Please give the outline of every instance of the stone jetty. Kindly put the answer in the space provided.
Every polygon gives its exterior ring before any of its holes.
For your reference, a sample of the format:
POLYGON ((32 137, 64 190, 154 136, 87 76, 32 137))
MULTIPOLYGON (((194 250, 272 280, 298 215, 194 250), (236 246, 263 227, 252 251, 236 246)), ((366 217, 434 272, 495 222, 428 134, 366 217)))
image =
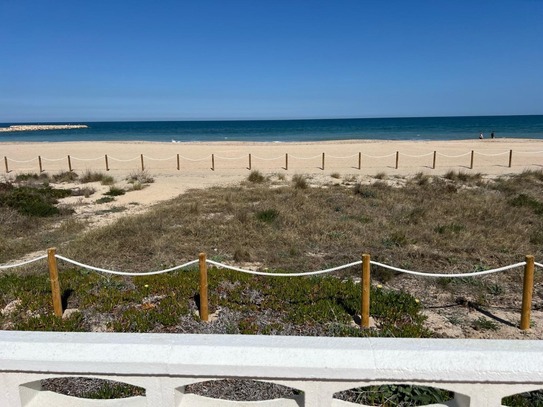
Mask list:
POLYGON ((77 129, 88 128, 88 125, 77 124, 71 125, 73 124, 68 124, 64 125, 14 125, 7 127, 0 127, 0 132, 6 132, 29 131, 33 131, 54 130, 60 130, 77 129))

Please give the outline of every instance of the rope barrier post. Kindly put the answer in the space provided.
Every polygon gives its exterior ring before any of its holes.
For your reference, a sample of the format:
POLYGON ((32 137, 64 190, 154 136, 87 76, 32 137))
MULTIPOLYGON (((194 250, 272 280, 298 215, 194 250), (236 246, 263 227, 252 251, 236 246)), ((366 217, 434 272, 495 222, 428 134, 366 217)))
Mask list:
POLYGON ((208 322, 208 291, 207 272, 206 253, 199 253, 199 263, 200 283, 199 292, 200 296, 199 300, 199 308, 200 320, 208 322))
POLYGON ((67 156, 68 162, 69 172, 72 172, 72 168, 70 155, 67 156))
POLYGON ((396 156, 395 169, 398 169, 399 159, 399 151, 397 151, 396 154, 396 156))
POLYGON ((108 157, 106 153, 105 158, 105 163, 106 171, 109 171, 108 157))
POLYGON ((41 156, 38 156, 39 168, 40 173, 43 172, 42 161, 41 156))
POLYGON ((471 150, 471 156, 470 165, 470 169, 473 169, 474 157, 474 150, 471 150))
POLYGON ((370 275, 370 254, 362 254, 362 280, 361 284, 362 288, 361 313, 361 328, 369 328, 369 322, 370 300, 370 287, 371 282, 370 275))
POLYGON ((5 167, 6 173, 9 173, 8 160, 8 159, 5 155, 4 157, 5 167))
POLYGON ((180 157, 178 153, 177 155, 177 169, 179 172, 180 168, 180 157))
POLYGON ((511 168, 512 164, 512 162, 513 150, 511 149, 509 153, 509 168, 511 168))
POLYGON ((358 154, 358 170, 362 170, 361 169, 362 153, 360 151, 358 154))
POLYGON ((251 170, 252 168, 252 162, 251 153, 249 153, 248 158, 248 170, 251 170))
POLYGON ((56 252, 56 248, 49 248, 48 251, 48 262, 50 279, 51 285, 52 297, 54 313, 57 317, 62 317, 63 312, 58 274, 58 270, 56 258, 55 256, 56 252))
POLYGON ((436 156, 437 154, 435 150, 433 153, 433 162, 432 169, 435 169, 436 167, 436 156))
POLYGON ((288 153, 286 153, 285 156, 285 170, 288 171, 288 153))
POLYGON ((143 154, 140 154, 141 164, 141 168, 142 172, 145 170, 144 165, 144 158, 143 154))
POLYGON ((530 320, 532 297, 533 291, 534 269, 534 257, 528 254, 525 258, 526 266, 525 264, 523 287, 522 309, 520 327, 521 330, 526 330, 530 328, 530 320))
POLYGON ((213 153, 212 156, 212 163, 211 170, 214 171, 215 169, 215 158, 213 153))
POLYGON ((323 151, 322 156, 322 169, 324 172, 325 166, 325 154, 323 151))

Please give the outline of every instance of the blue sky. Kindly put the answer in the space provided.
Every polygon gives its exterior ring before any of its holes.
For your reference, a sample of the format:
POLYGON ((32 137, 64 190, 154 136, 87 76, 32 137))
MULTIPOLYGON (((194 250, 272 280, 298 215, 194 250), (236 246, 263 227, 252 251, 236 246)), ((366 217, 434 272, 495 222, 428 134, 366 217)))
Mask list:
POLYGON ((171 120, 308 118, 543 114, 543 0, 506 0, 288 1, 228 0, 166 1, 0 0, 0 122, 127 120, 171 120))

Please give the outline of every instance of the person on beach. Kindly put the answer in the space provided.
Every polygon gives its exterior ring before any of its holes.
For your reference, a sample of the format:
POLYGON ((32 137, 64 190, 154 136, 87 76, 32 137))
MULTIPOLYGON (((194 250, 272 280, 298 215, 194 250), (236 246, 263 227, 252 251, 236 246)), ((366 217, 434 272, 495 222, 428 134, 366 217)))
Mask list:
POLYGON ((494 139, 495 137, 495 136, 494 132, 491 132, 491 139, 494 139))
POLYGON ((484 136, 482 132, 481 132, 479 136, 479 139, 484 139, 484 136))

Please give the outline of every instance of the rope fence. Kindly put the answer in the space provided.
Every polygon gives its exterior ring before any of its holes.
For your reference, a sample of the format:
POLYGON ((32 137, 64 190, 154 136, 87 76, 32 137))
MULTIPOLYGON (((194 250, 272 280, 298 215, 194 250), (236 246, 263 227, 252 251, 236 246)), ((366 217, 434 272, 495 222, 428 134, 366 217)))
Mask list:
POLYGON ((0 265, 0 270, 4 270, 24 266, 47 258, 50 278, 54 312, 56 316, 62 317, 63 313, 57 262, 58 259, 75 266, 85 269, 107 274, 132 277, 158 275, 190 267, 198 264, 200 276, 200 302, 199 306, 201 320, 208 321, 208 302, 207 265, 253 275, 269 277, 303 277, 319 275, 335 272, 356 266, 362 266, 361 293, 361 325, 364 329, 369 327, 369 322, 371 275, 371 265, 401 273, 420 277, 443 278, 456 278, 475 277, 512 270, 524 266, 523 290, 520 329, 525 330, 530 329, 530 317, 532 305, 532 299, 534 284, 534 271, 535 267, 543 268, 543 264, 534 261, 534 257, 530 255, 525 256, 525 261, 497 268, 481 271, 461 273, 432 273, 409 270, 389 265, 371 260, 370 254, 363 254, 361 260, 331 268, 307 272, 289 273, 268 272, 246 269, 207 259, 206 253, 200 253, 199 258, 167 269, 143 272, 131 272, 110 270, 85 264, 57 254, 55 248, 49 248, 46 255, 39 256, 33 259, 11 264, 0 265))
MULTIPOLYGON (((25 160, 18 160, 4 156, 5 170, 6 173, 12 172, 9 163, 21 164, 25 164, 33 162, 37 160, 40 173, 44 171, 43 162, 57 162, 67 160, 69 172, 73 171, 72 164, 72 159, 85 162, 105 160, 105 165, 106 171, 110 171, 109 160, 124 163, 140 160, 142 170, 146 169, 144 160, 162 162, 171 161, 175 159, 177 163, 177 170, 180 170, 180 161, 197 162, 211 160, 211 170, 215 170, 215 160, 236 161, 244 160, 248 159, 249 164, 247 169, 252 170, 252 158, 263 161, 274 161, 283 158, 283 156, 273 157, 262 157, 254 156, 250 154, 237 157, 230 157, 213 154, 200 158, 194 158, 183 156, 179 154, 165 158, 150 157, 146 155, 142 154, 133 158, 117 158, 106 155, 94 158, 71 157, 71 156, 56 158, 48 158, 40 156, 25 160)), ((470 156, 470 163, 469 168, 473 170, 475 162, 475 156, 491 158, 509 155, 507 165, 510 169, 513 164, 513 150, 491 153, 472 150, 473 151, 455 155, 451 155, 445 154, 435 151, 417 155, 406 154, 399 151, 384 155, 372 155, 361 152, 352 155, 344 156, 338 156, 328 155, 328 158, 336 160, 347 161, 358 155, 358 169, 362 170, 362 156, 367 159, 380 160, 386 158, 395 157, 394 169, 398 169, 400 164, 400 157, 412 159, 424 158, 433 156, 431 168, 436 169, 438 156, 449 159, 455 159, 470 156)), ((308 161, 322 158, 321 170, 325 169, 326 152, 321 154, 307 157, 290 155, 290 158, 302 161, 308 161)), ((542 155, 543 151, 515 151, 515 154, 528 155, 542 155)), ((285 162, 284 169, 288 171, 288 163, 289 155, 287 152, 284 156, 285 162)), ((497 165, 505 165, 505 163, 498 163, 497 165)))

